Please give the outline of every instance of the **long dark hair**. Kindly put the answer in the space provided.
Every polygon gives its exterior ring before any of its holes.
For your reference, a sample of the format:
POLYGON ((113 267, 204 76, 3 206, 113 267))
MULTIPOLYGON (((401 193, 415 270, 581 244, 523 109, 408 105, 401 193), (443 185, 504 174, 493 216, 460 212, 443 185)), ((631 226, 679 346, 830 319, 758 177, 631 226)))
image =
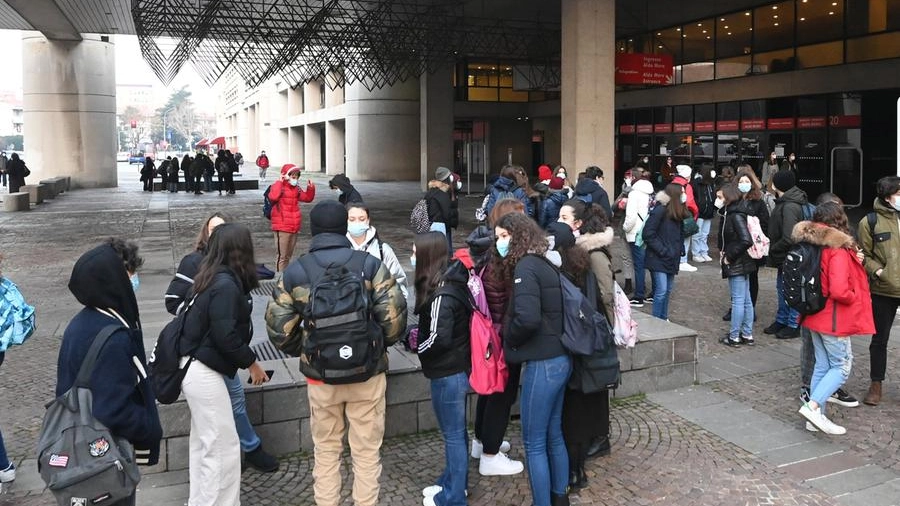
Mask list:
POLYGON ((195 243, 195 250, 203 252, 207 249, 207 247, 209 240, 210 234, 208 229, 210 221, 214 218, 219 218, 223 220, 223 222, 228 223, 232 221, 229 216, 221 212, 214 212, 204 221, 202 226, 198 233, 195 243))
POLYGON ((740 191, 738 187, 736 182, 732 181, 733 182, 726 183, 721 186, 719 190, 722 194, 724 202, 726 206, 739 201, 743 199, 744 195, 740 191))
POLYGON ((817 206, 815 211, 812 217, 812 221, 824 224, 852 236, 851 232, 849 228, 848 218, 842 205, 832 201, 828 201, 817 206))
POLYGON ((202 261, 198 273, 195 277, 193 286, 194 294, 203 293, 211 284, 221 265, 230 268, 241 283, 243 291, 247 293, 259 286, 251 234, 247 227, 238 223, 225 223, 215 228, 209 239, 206 255, 202 261))
POLYGON ((666 207, 666 218, 677 221, 681 221, 691 215, 691 213, 686 206, 680 199, 684 189, 680 184, 674 183, 670 183, 665 188, 664 192, 669 197, 669 201, 666 207))
POLYGON ((501 273, 505 275, 511 275, 518 261, 527 254, 532 253, 539 255, 544 255, 549 247, 545 234, 535 222, 524 214, 510 213, 501 218, 495 226, 506 230, 510 235, 509 251, 502 263, 503 268, 501 273))
POLYGON ((416 308, 418 309, 430 299, 437 287, 448 265, 449 248, 446 237, 441 232, 429 232, 415 236, 414 242, 416 250, 415 286, 416 292, 416 308))

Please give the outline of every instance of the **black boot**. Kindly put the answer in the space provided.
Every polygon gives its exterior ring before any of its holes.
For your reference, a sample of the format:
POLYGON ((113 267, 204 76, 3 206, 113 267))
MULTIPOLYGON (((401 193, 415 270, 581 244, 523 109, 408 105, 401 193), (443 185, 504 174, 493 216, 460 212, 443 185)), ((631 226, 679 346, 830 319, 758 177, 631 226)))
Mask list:
POLYGON ((568 495, 566 494, 559 495, 555 494, 551 494, 551 506, 570 506, 568 495))
POLYGON ((601 436, 603 437, 598 437, 593 440, 587 451, 587 457, 604 456, 609 455, 611 451, 611 448, 608 436, 601 436))
POLYGON ((255 450, 245 453, 245 459, 246 463, 260 471, 267 473, 277 471, 279 467, 279 462, 272 456, 264 451, 261 445, 255 449, 255 450))

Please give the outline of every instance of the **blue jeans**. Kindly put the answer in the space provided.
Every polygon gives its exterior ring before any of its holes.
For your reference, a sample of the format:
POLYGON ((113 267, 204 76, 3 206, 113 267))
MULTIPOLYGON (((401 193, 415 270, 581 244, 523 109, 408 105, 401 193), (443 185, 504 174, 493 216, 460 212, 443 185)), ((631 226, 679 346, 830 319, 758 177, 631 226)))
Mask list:
POLYGON ((646 294, 645 281, 645 256, 646 252, 645 248, 636 246, 635 242, 631 242, 630 245, 634 270, 634 293, 633 298, 643 300, 646 294))
POLYGON ((205 191, 207 192, 211 192, 212 190, 212 174, 204 173, 203 175, 205 186, 205 191))
MULTIPOLYGON (((707 256, 709 251, 708 238, 711 227, 712 219, 698 218, 697 223, 700 231, 690 238, 694 257, 703 256, 707 256)), ((687 246, 684 250, 687 251, 687 246)))
POLYGON ((466 425, 466 395, 469 389, 468 379, 466 373, 461 372, 453 375, 431 380, 431 395, 432 403, 444 441, 445 453, 445 468, 436 483, 443 488, 434 498, 436 506, 465 506, 467 502, 466 495, 468 472, 468 443, 466 425))
MULTIPOLYGON (((9 466, 10 462, 9 462, 5 447, 2 436, 2 432, 0 432, 0 470, 4 470, 9 466)), ((5 357, 5 352, 0 352, 0 366, 3 362, 5 357)))
POLYGON ((523 364, 521 402, 521 419, 529 481, 532 493, 534 506, 549 506, 551 502, 551 494, 562 495, 567 491, 569 467, 568 456, 562 430, 562 414, 564 391, 572 369, 571 359, 568 354, 544 360, 529 361, 523 364))
POLYGON ((229 378, 223 375, 226 387, 229 393, 235 424, 242 451, 247 452, 253 451, 259 447, 261 442, 252 425, 247 414, 246 407, 246 401, 243 387, 239 375, 235 374, 234 378, 229 378))
POLYGON ((843 385, 849 377, 853 359, 851 342, 849 337, 842 338, 823 334, 810 330, 816 360, 811 383, 810 399, 816 402, 824 415, 827 399, 843 385))
POLYGON ((657 271, 651 271, 651 276, 654 285, 652 315, 657 318, 665 320, 668 319, 669 300, 674 284, 675 275, 657 271))
POLYGON ((732 307, 731 314, 731 323, 729 337, 732 341, 737 341, 742 336, 745 338, 752 338, 752 330, 754 315, 754 310, 750 294, 749 275, 741 275, 739 276, 732 276, 728 278, 730 290, 732 307))
POLYGON ((779 266, 776 278, 776 287, 778 307, 776 317, 776 322, 792 328, 797 328, 799 320, 799 313, 788 305, 783 295, 783 281, 782 270, 779 266))

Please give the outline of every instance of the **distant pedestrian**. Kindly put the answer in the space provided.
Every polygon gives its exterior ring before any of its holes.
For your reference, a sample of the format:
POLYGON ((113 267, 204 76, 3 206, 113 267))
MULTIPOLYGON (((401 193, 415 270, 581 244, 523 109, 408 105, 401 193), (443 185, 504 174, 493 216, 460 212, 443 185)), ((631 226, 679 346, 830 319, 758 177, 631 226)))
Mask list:
POLYGON ((301 168, 293 164, 285 164, 281 170, 282 178, 271 185, 268 198, 272 202, 271 223, 271 229, 274 233, 276 245, 276 268, 278 272, 284 271, 292 259, 298 233, 301 227, 302 219, 299 203, 304 202, 312 202, 315 196, 315 185, 308 179, 305 191, 299 188, 299 179, 301 168))
POLYGON ((169 174, 168 179, 169 191, 172 193, 177 193, 178 189, 178 184, 180 167, 178 157, 176 156, 170 161, 169 168, 169 174))
POLYGON ((19 157, 18 153, 12 153, 9 161, 7 164, 7 172, 9 180, 9 189, 10 193, 19 192, 21 186, 25 185, 25 178, 30 175, 30 171, 23 160, 19 157))
POLYGON ((144 163, 140 171, 141 178, 140 179, 143 183, 143 191, 153 192, 153 181, 156 170, 154 162, 152 157, 146 155, 144 163))
POLYGON ((201 190, 202 186, 202 181, 205 171, 204 155, 200 152, 198 152, 191 162, 190 169, 191 176, 194 180, 192 185, 195 195, 199 195, 203 193, 201 190))
POLYGON ((222 195, 222 192, 225 187, 224 181, 229 170, 226 153, 222 148, 217 152, 217 156, 214 162, 214 166, 218 181, 218 195, 222 195))
POLYGON ((186 192, 190 192, 194 191, 194 178, 191 173, 191 168, 193 161, 189 153, 186 153, 183 158, 181 164, 181 169, 184 174, 185 184, 185 188, 186 192))
POLYGON ((256 164, 259 170, 259 180, 265 180, 267 170, 270 164, 269 159, 267 156, 265 151, 263 150, 256 160, 256 164))
MULTIPOLYGON (((74 385, 79 371, 94 340, 103 329, 111 325, 118 327, 100 352, 90 382, 94 417, 115 436, 128 440, 134 447, 136 464, 141 465, 153 465, 158 462, 162 429, 154 395, 146 374, 147 366, 138 305, 134 292, 139 284, 137 272, 143 261, 139 255, 137 245, 118 239, 110 239, 104 243, 83 254, 75 263, 68 285, 69 289, 83 307, 72 319, 64 331, 57 361, 55 395, 61 396, 74 385)), ((120 506, 134 506, 135 496, 113 503, 120 506)))
POLYGON ((360 194, 352 184, 349 178, 343 174, 337 174, 329 182, 329 188, 337 195, 339 203, 346 205, 350 203, 362 203, 363 199, 360 194))
MULTIPOLYGON (((213 189, 213 177, 215 173, 215 166, 212 159, 206 153, 202 153, 198 157, 201 161, 203 169, 203 175, 205 190, 207 193, 211 193, 213 189)), ((221 182, 220 184, 220 190, 221 188, 221 182)))
POLYGON ((7 165, 9 160, 7 156, 5 151, 0 152, 0 178, 2 178, 2 186, 5 187, 7 186, 7 165))
POLYGON ((234 157, 230 150, 225 150, 225 157, 226 171, 223 176, 225 187, 224 189, 228 194, 235 195, 234 175, 238 170, 238 166, 234 157))

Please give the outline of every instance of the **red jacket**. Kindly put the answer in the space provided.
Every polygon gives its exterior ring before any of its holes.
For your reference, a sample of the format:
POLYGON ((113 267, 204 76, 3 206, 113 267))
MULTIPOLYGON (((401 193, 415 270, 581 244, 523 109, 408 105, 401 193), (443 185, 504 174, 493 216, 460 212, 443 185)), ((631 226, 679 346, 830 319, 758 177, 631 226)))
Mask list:
POLYGON ((823 295, 827 297, 826 304, 822 311, 805 317, 801 322, 804 327, 822 334, 841 337, 857 335, 873 334, 875 330, 867 275, 856 254, 855 242, 848 234, 820 223, 801 221, 793 229, 792 237, 795 242, 804 241, 824 247, 821 256, 821 278, 823 295))
POLYGON ((279 232, 298 233, 301 227, 302 219, 299 204, 301 202, 312 202, 315 195, 315 185, 308 184, 305 191, 291 185, 283 180, 279 180, 272 184, 269 194, 269 199, 273 203, 271 215, 271 230, 279 232))

